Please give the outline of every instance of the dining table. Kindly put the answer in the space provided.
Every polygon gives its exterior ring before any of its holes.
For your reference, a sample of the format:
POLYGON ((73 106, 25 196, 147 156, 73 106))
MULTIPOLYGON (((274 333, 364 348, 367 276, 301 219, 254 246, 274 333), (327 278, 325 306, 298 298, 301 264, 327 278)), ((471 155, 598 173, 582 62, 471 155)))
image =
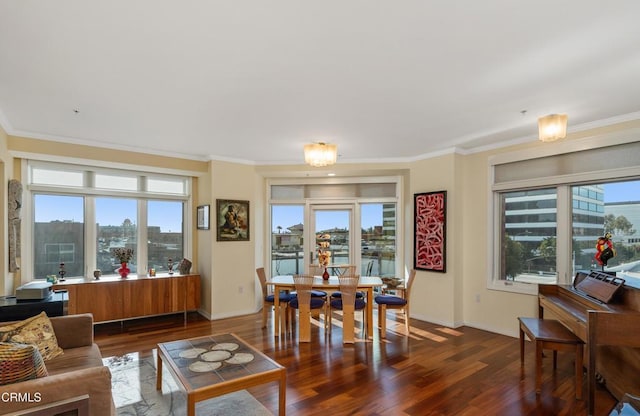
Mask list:
MULTIPOLYGON (((357 290, 361 291, 365 293, 366 305, 365 309, 366 317, 366 330, 367 338, 373 338, 373 316, 374 288, 381 288, 383 285, 381 278, 376 276, 360 276, 358 283, 357 290)), ((325 291, 329 297, 333 291, 339 291, 340 287, 338 276, 331 276, 326 280, 321 276, 314 276, 312 289, 325 291)), ((273 293, 279 293, 282 291, 291 291, 295 290, 294 280, 292 275, 273 276, 267 283, 267 285, 273 287, 273 293)), ((285 316, 284 308, 280 308, 279 300, 279 296, 274 296, 274 307, 276 316, 274 320, 274 336, 278 338, 285 327, 286 314, 285 316)))

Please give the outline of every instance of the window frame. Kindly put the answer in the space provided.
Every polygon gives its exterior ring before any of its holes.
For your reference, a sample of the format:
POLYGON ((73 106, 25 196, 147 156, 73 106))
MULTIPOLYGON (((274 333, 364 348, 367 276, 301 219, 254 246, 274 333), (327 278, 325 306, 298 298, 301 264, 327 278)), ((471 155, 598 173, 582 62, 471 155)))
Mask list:
POLYGON ((138 260, 138 275, 145 275, 148 261, 147 238, 147 202, 151 200, 183 202, 183 257, 192 258, 193 250, 192 182, 192 178, 186 174, 160 173, 155 170, 105 168, 66 162, 53 162, 34 159, 23 159, 22 170, 22 177, 26 179, 23 194, 23 234, 30 237, 21 240, 32 242, 30 246, 23 247, 21 263, 22 274, 36 279, 44 276, 34 276, 33 251, 34 235, 34 194, 80 196, 84 197, 84 247, 85 253, 84 278, 91 276, 96 267, 96 248, 97 230, 88 224, 95 224, 96 212, 95 197, 109 197, 133 199, 137 201, 137 242, 136 253, 138 260), (83 172, 83 187, 74 186, 70 187, 55 185, 35 184, 31 183, 31 169, 41 167, 54 170, 58 169, 83 172), (96 172, 109 175, 136 176, 138 184, 137 191, 95 188, 93 178, 96 172), (146 178, 177 180, 184 182, 184 193, 151 192, 146 189, 146 178))
POLYGON ((488 239, 491 243, 487 255, 487 289, 534 295, 538 294, 538 284, 500 280, 501 242, 501 220, 502 214, 501 193, 540 188, 556 188, 557 194, 556 267, 558 284, 570 284, 573 277, 571 257, 572 227, 572 186, 601 182, 640 179, 640 166, 585 168, 580 172, 542 177, 534 176, 529 178, 498 182, 496 178, 496 169, 502 165, 524 161, 535 163, 535 159, 565 155, 582 151, 597 150, 620 145, 633 145, 640 141, 640 128, 636 128, 620 133, 613 132, 549 145, 543 145, 538 148, 503 153, 489 157, 488 189, 490 205, 488 209, 488 239))

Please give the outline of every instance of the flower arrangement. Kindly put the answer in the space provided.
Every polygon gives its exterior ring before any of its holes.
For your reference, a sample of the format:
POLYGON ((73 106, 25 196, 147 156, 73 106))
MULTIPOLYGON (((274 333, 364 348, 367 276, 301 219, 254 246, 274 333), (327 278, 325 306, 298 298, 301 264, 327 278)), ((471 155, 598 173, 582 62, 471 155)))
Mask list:
POLYGON ((316 236, 318 249, 318 262, 320 266, 326 267, 330 264, 331 258, 331 253, 328 249, 330 246, 330 238, 331 238, 329 234, 324 234, 316 236))
POLYGON ((133 256, 133 249, 121 247, 119 247, 111 250, 112 255, 116 258, 117 258, 120 263, 126 263, 130 262, 133 256))

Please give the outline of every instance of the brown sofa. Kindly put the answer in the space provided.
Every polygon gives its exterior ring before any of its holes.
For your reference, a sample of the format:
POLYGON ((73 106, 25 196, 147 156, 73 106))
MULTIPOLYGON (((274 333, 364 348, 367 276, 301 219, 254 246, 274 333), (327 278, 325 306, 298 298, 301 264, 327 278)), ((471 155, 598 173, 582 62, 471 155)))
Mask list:
POLYGON ((48 373, 46 377, 0 386, 1 401, 0 415, 15 413, 22 414, 44 407, 57 405, 66 401, 87 395, 89 399, 89 414, 99 416, 116 415, 111 389, 111 372, 103 363, 99 348, 93 341, 93 316, 89 314, 78 314, 50 318, 59 346, 64 350, 63 354, 45 362, 48 373))

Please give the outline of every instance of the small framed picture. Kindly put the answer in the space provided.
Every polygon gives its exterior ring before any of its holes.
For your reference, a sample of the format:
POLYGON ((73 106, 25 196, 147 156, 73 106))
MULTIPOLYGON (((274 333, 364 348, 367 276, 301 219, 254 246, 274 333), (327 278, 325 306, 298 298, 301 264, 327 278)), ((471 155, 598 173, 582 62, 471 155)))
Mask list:
POLYGON ((197 229, 202 230, 210 230, 210 205, 202 205, 197 207, 197 229))
POLYGON ((249 201, 218 199, 216 201, 216 219, 217 241, 250 241, 249 206, 249 201))

